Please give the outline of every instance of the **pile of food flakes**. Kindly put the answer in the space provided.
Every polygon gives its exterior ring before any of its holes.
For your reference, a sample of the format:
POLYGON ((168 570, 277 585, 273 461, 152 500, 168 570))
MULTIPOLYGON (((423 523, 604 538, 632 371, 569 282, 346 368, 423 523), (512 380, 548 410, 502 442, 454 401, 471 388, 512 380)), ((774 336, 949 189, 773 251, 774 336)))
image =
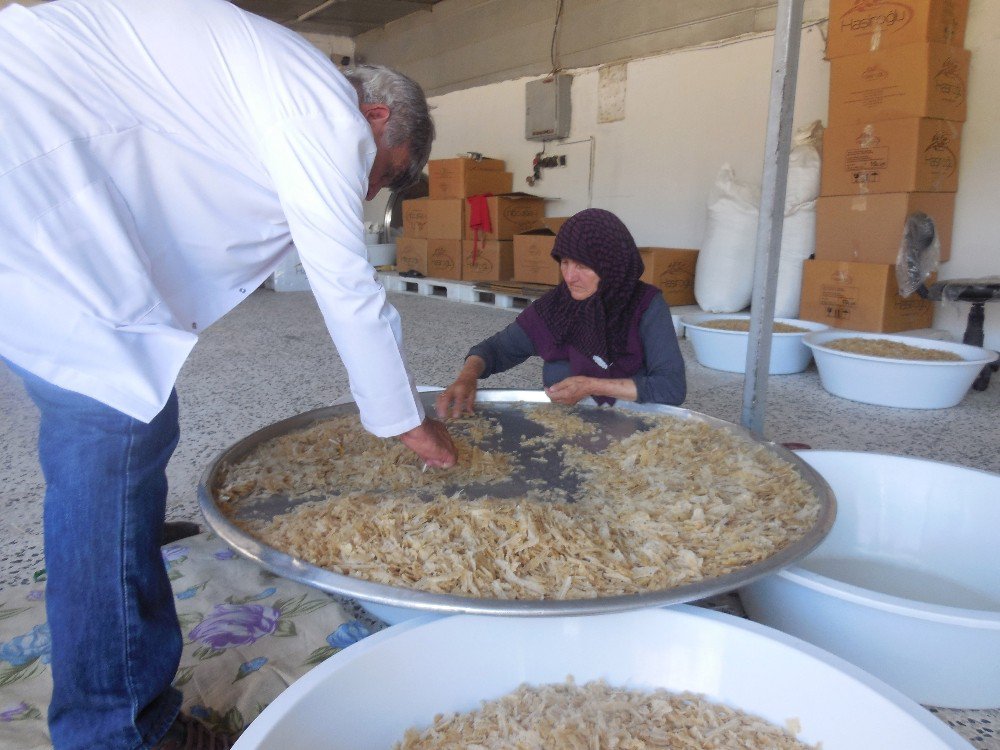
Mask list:
POLYGON ((833 340, 823 344, 827 348, 848 353, 887 358, 911 360, 936 361, 962 361, 962 357, 951 351, 915 346, 893 340, 874 338, 848 337, 833 340))
POLYGON ((568 750, 589 750, 593 748, 705 750, 808 750, 812 747, 796 739, 792 732, 798 730, 796 724, 784 729, 751 714, 724 706, 692 693, 674 693, 661 689, 647 691, 613 687, 600 680, 577 686, 570 678, 566 683, 535 686, 525 685, 498 699, 483 702, 479 709, 461 714, 443 714, 436 717, 431 728, 408 728, 402 741, 395 744, 393 750, 442 750, 462 747, 480 750, 545 750, 549 748, 568 750))
MULTIPOLYGON (((750 326, 750 320, 739 318, 724 318, 704 321, 698 324, 699 327, 728 331, 745 332, 749 332, 750 326)), ((810 330, 804 327, 776 321, 772 326, 772 333, 805 333, 810 330)))
POLYGON ((330 571, 378 583, 436 593, 505 600, 580 599, 659 591, 720 576, 766 559, 812 530, 819 514, 819 498, 791 465, 751 439, 696 419, 630 412, 641 426, 624 437, 604 436, 584 408, 518 403, 524 417, 541 429, 541 436, 521 437, 512 453, 491 446, 502 425, 485 404, 475 416, 448 422, 460 456, 455 468, 429 470, 397 440, 376 438, 364 430, 355 414, 345 414, 269 440, 223 470, 215 492, 217 504, 233 523, 276 550, 330 571), (490 487, 508 486, 533 461, 548 462, 557 452, 564 481, 532 486, 520 497, 491 496, 490 487), (250 520, 246 506, 274 495, 304 499, 287 513, 265 520, 250 520), (473 498, 463 488, 476 487, 473 498), (562 485, 575 488, 571 496, 562 485))

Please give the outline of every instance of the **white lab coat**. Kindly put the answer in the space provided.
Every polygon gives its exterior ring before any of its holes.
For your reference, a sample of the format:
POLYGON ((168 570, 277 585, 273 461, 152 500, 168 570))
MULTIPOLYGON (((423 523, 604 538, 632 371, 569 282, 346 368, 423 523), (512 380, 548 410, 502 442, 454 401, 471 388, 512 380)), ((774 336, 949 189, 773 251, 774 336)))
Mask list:
POLYGON ((376 148, 353 89, 327 58, 296 34, 220 0, 63 0, 27 9, 14 5, 0 13, 0 355, 53 384, 87 395, 146 422, 160 411, 199 332, 230 310, 269 275, 294 242, 334 342, 346 367, 365 427, 378 436, 395 435, 417 426, 425 416, 405 364, 399 318, 366 258, 362 202, 376 148))

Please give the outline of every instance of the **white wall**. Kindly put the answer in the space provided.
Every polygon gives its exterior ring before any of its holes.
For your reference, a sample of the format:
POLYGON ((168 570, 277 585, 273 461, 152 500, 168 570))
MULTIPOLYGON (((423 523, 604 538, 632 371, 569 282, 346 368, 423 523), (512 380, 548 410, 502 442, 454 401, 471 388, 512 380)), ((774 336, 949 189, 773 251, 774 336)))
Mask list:
MULTIPOLYGON (((533 188, 524 183, 540 143, 524 140, 525 78, 446 94, 431 99, 438 133, 432 158, 446 158, 469 150, 504 159, 515 176, 515 188, 552 198, 546 212, 552 216, 569 215, 592 204, 619 213, 640 244, 699 248, 704 234, 708 191, 723 163, 731 163, 740 179, 759 182, 762 166, 773 36, 765 35, 628 62, 624 121, 598 124, 598 69, 572 70, 572 131, 565 144, 548 143, 546 153, 567 155, 567 167, 547 170, 533 188), (591 142, 594 147, 593 196, 588 195, 591 142)), ((1000 70, 1000 4, 994 0, 972 0, 966 46, 972 53, 968 119, 964 131, 951 262, 941 267, 940 279, 1000 275, 1000 77, 993 71, 1000 70)), ((825 23, 803 31, 795 115, 796 126, 826 119, 829 65, 823 58, 825 23)), ((968 304, 939 304, 935 324, 960 338, 965 326, 968 304)), ((1000 349, 1000 304, 987 306, 987 346, 1000 349)), ((382 214, 377 203, 369 212, 373 221, 382 214)))
MULTIPOLYGON (((704 233, 706 195, 721 165, 729 161, 742 179, 760 181, 773 37, 767 36, 716 47, 691 50, 628 63, 624 120, 598 124, 598 69, 576 71, 572 85, 572 127, 567 146, 549 142, 546 153, 567 155, 567 167, 542 171, 542 180, 530 188, 524 183, 541 143, 524 140, 525 79, 447 94, 432 100, 438 132, 433 159, 471 150, 506 159, 515 176, 515 188, 554 198, 547 208, 549 215, 570 215, 590 205, 611 209, 626 222, 639 244, 699 248, 704 233), (589 155, 592 136, 595 156, 592 200, 588 199, 589 155)), ((803 34, 803 67, 797 99, 796 120, 807 122, 825 116, 827 93, 823 40, 815 26, 803 34)))
MULTIPOLYGON (((959 189, 957 195, 951 260, 941 267, 941 279, 993 276, 1000 280, 1000 74, 1000 4, 995 0, 971 0, 965 45, 972 53, 968 97, 968 114, 962 135, 959 189)), ((937 306, 936 326, 961 334, 965 327, 969 305, 951 303, 937 306)), ((1000 351, 1000 302, 986 305, 986 346, 1000 351)))
MULTIPOLYGON (((641 244, 699 248, 705 230, 705 200, 721 164, 731 163, 742 180, 760 181, 773 37, 765 35, 628 62, 624 120, 610 123, 598 123, 598 69, 575 70, 572 88, 572 132, 565 142, 547 144, 546 153, 567 155, 567 167, 543 171, 543 179, 531 188, 524 183, 540 143, 524 140, 525 78, 464 90, 431 98, 438 134, 432 158, 442 158, 472 150, 505 159, 515 176, 515 188, 549 197, 548 215, 569 215, 591 204, 617 212, 641 244)), ((1000 275, 1000 75, 1000 1, 972 0, 965 46, 972 51, 968 116, 963 135, 952 257, 940 270, 940 279, 1000 275)), ((826 117, 829 66, 823 59, 825 25, 808 27, 803 33, 795 117, 797 125, 826 117)), ((965 327, 968 304, 938 304, 935 325, 960 337, 965 327)), ((1000 350, 1000 303, 986 306, 987 346, 1000 350)), ((353 54, 349 39, 311 39, 328 53, 353 54)), ((378 222, 384 213, 385 195, 367 208, 368 220, 378 222)), ((0 8, 12 3, 0 0, 0 8)))

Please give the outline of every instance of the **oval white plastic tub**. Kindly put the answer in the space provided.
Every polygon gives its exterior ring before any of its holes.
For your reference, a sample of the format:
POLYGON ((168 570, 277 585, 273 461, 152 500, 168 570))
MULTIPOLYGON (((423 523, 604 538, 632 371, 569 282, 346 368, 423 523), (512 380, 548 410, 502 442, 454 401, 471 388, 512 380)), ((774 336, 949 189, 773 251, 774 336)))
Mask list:
MULTIPOLYGON (((746 331, 731 331, 707 327, 703 323, 715 320, 749 320, 751 316, 744 314, 719 314, 703 313, 682 316, 686 338, 691 340, 697 360, 700 364, 713 369, 741 373, 745 372, 749 335, 746 331)), ((812 356, 810 350, 802 342, 807 333, 824 330, 828 327, 824 324, 794 319, 776 318, 774 323, 783 323, 805 329, 801 332, 772 334, 769 364, 769 374, 775 375, 801 372, 807 367, 812 356)))
POLYGON ((812 350, 823 387, 831 394, 858 402, 903 408, 930 409, 952 407, 961 401, 984 366, 997 359, 998 354, 990 350, 951 342, 879 333, 867 333, 839 330, 828 330, 808 334, 802 341, 812 350), (829 348, 826 344, 842 338, 883 339, 925 348, 951 352, 961 357, 961 361, 938 361, 897 359, 844 352, 829 348))
POLYGON ((823 750, 896 750, 968 748, 968 744, 930 713, 866 673, 810 645, 741 618, 687 606, 603 615, 525 619, 467 615, 411 620, 375 634, 329 658, 287 689, 249 726, 233 750, 280 750, 321 747, 331 750, 388 750, 410 726, 428 727, 436 714, 476 709, 482 701, 500 697, 526 682, 533 684, 562 683, 569 674, 579 683, 601 678, 616 686, 692 691, 781 725, 793 718, 801 725, 800 740, 822 744, 823 750))
POLYGON ((832 531, 820 546, 797 564, 741 588, 740 597, 749 615, 755 620, 801 638, 857 664, 922 704, 966 709, 1000 707, 1000 558, 997 535, 1000 524, 1000 475, 927 460, 860 452, 802 451, 798 454, 818 471, 833 488, 839 512, 832 531))

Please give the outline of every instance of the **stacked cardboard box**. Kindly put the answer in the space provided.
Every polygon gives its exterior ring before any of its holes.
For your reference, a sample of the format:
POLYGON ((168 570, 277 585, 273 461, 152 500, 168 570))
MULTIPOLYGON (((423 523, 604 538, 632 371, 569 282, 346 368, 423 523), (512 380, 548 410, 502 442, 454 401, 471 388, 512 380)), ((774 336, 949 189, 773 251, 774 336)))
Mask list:
POLYGON ((669 305, 675 306, 696 304, 694 292, 694 282, 698 251, 694 249, 662 248, 658 247, 640 247, 639 249, 644 265, 644 271, 641 280, 659 288, 669 305))
POLYGON ((505 162, 495 159, 456 158, 429 161, 429 197, 403 202, 404 233, 397 243, 397 269, 401 271, 414 270, 433 278, 478 281, 506 281, 513 277, 513 238, 515 234, 540 226, 544 212, 544 198, 511 191, 513 175, 504 170, 505 162), (491 230, 487 232, 469 226, 472 215, 469 198, 487 194, 484 203, 489 214, 491 230))
POLYGON ((559 265, 551 255, 552 249, 559 229, 568 217, 551 217, 542 219, 542 226, 513 236, 514 278, 517 282, 557 286, 561 279, 559 265))
POLYGON ((894 268, 907 216, 919 210, 935 219, 943 262, 949 259, 962 127, 966 114, 966 96, 970 53, 962 47, 969 0, 831 0, 827 53, 831 66, 828 127, 824 135, 821 193, 817 201, 816 258, 804 264, 800 317, 843 328, 886 332, 928 327, 934 310, 927 300, 899 298, 895 284, 894 268))
POLYGON ((466 219, 462 247, 462 279, 477 281, 507 281, 514 278, 514 261, 513 238, 519 233, 542 226, 545 207, 544 198, 523 193, 507 193, 488 197, 485 200, 489 215, 490 232, 470 228, 472 211, 470 203, 465 202, 466 219))
POLYGON ((396 241, 396 269, 401 272, 414 271, 426 276, 428 271, 427 260, 427 198, 405 200, 402 204, 403 234, 396 241))

